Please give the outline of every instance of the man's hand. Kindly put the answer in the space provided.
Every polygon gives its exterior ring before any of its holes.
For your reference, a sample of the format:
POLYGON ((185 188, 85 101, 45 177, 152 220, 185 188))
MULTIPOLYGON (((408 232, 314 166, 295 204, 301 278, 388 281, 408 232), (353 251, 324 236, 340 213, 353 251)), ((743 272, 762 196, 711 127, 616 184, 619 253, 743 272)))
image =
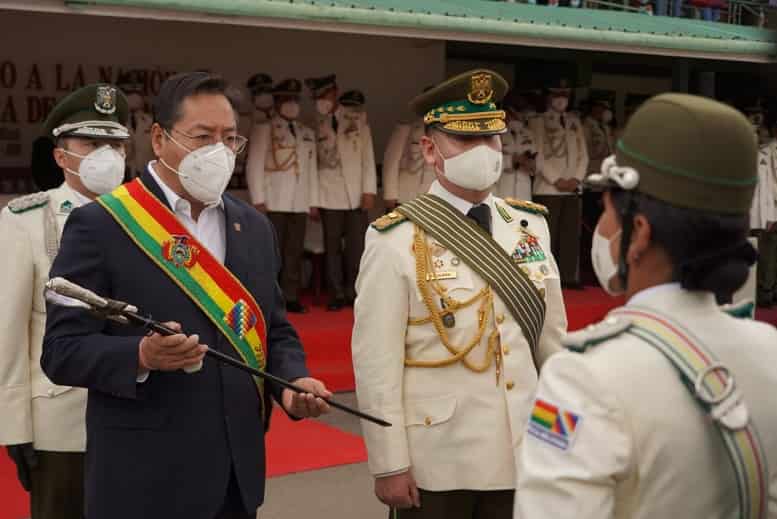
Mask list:
POLYGON ((558 190, 562 192, 566 192, 568 191, 567 186, 568 186, 567 181, 566 179, 558 179, 558 180, 554 182, 554 187, 558 190))
POLYGON ((330 411, 330 407, 325 401, 318 397, 330 398, 332 394, 321 381, 309 377, 305 377, 290 381, 295 385, 299 386, 307 391, 306 393, 298 393, 289 389, 284 389, 282 393, 282 404, 287 413, 298 418, 317 417, 330 411))
POLYGON ((397 207, 397 203, 398 205, 398 200, 384 200, 384 205, 386 210, 390 211, 397 207))
POLYGON ((369 193, 364 193, 362 196, 361 209, 365 210, 369 210, 373 208, 375 203, 376 195, 369 193))
POLYGON ((266 213, 267 211, 267 209, 266 204, 262 204, 254 204, 255 209, 260 212, 262 213, 266 213))
POLYGON ((29 492, 31 488, 31 471, 37 467, 38 461, 32 442, 23 444, 11 445, 7 446, 8 455, 15 462, 17 469, 17 476, 23 488, 29 492))
POLYGON ((309 211, 309 215, 312 220, 315 221, 319 221, 320 219, 320 212, 319 208, 315 207, 311 207, 309 211))
MULTIPOLYGON (((181 333, 170 336, 165 336, 155 333, 141 339, 139 347, 139 369, 149 370, 173 371, 197 366, 203 359, 208 346, 200 344, 198 334, 187 336, 181 333)), ((181 324, 174 322, 166 322, 165 325, 179 332, 181 331, 181 324)))
POLYGON ((391 507, 405 509, 413 507, 420 508, 420 495, 415 481, 410 470, 406 472, 384 477, 379 477, 375 479, 375 493, 378 499, 385 504, 391 507))

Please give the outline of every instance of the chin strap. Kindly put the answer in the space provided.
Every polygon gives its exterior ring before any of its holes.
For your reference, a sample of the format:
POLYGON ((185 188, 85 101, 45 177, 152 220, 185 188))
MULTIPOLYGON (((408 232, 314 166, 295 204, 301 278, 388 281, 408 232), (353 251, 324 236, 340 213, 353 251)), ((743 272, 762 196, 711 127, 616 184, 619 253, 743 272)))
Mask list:
POLYGON ((618 263, 618 270, 617 275, 622 284, 624 291, 627 287, 628 273, 628 265, 626 260, 629 246, 631 241, 631 236, 633 228, 633 219, 636 212, 636 199, 635 194, 629 191, 625 191, 627 198, 625 206, 619 213, 621 220, 622 230, 619 254, 618 263))

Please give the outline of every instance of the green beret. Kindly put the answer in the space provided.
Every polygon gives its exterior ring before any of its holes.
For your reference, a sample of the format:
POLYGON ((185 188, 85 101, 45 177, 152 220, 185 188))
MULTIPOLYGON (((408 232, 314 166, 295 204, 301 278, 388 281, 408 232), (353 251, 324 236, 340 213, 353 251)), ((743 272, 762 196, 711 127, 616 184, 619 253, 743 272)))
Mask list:
POLYGON ((56 105, 44 123, 44 135, 54 139, 65 136, 72 137, 110 139, 129 139, 129 133, 126 127, 129 113, 127 98, 117 87, 107 84, 95 84, 80 88, 67 96, 56 105))
POLYGON ((588 185, 613 186, 639 191, 674 206, 726 214, 749 214, 757 178, 758 145, 750 122, 737 110, 711 99, 683 94, 663 94, 646 101, 633 115, 626 127, 623 136, 617 143, 614 162, 608 168, 606 160, 601 174, 591 175, 587 181, 588 185))
POLYGON ((507 129, 505 121, 505 112, 497 108, 508 90, 508 84, 504 78, 494 71, 483 69, 475 69, 451 78, 423 93, 412 100, 410 106, 415 113, 423 118, 426 125, 447 133, 458 135, 492 135, 505 133, 507 129))

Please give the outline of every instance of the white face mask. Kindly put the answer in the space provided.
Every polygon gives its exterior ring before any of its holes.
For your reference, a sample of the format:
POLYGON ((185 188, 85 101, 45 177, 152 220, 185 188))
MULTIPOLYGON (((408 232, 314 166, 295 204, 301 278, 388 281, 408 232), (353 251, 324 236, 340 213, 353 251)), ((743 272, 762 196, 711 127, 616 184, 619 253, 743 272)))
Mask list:
POLYGON ((607 109, 602 114, 602 119, 603 123, 608 124, 612 121, 613 117, 613 113, 611 110, 607 109))
POLYGON ((274 104, 274 100, 272 95, 268 93, 264 93, 259 95, 255 97, 255 109, 263 111, 267 111, 272 108, 274 104))
POLYGON ((623 288, 612 289, 610 285, 612 278, 616 276, 618 272, 618 266, 612 257, 611 250, 611 243, 621 235, 620 229, 613 237, 608 239, 601 235, 598 224, 593 234, 593 239, 591 253, 592 263, 598 282, 607 293, 612 296, 617 296, 624 292, 623 288))
POLYGON ((78 172, 68 168, 65 170, 79 177, 85 188, 98 195, 109 193, 118 187, 123 182, 126 163, 124 155, 109 145, 105 145, 84 156, 64 149, 65 153, 82 159, 78 172))
POLYGON ((495 184, 501 176, 502 168, 503 154, 484 144, 479 145, 452 158, 445 158, 439 150, 439 146, 435 142, 435 149, 444 162, 444 170, 443 175, 454 184, 463 188, 478 191, 485 191, 495 184))
POLYGON ((551 101, 551 106, 553 110, 559 113, 565 113, 569 105, 569 99, 565 97, 553 97, 551 101))
POLYGON ((316 105, 317 111, 322 115, 326 115, 330 113, 333 107, 333 102, 328 99, 316 99, 316 105))
MULTIPOLYGON (((235 166, 236 154, 220 142, 215 144, 204 146, 188 153, 181 162, 177 170, 173 168, 160 158, 160 162, 172 171, 178 174, 183 187, 191 196, 207 205, 215 204, 219 201, 231 178, 235 166)), ((184 149, 188 149, 167 134, 171 140, 184 149)))
POLYGON ((300 113, 300 106, 298 102, 291 101, 281 104, 279 112, 284 118, 288 120, 294 120, 298 118, 300 113))

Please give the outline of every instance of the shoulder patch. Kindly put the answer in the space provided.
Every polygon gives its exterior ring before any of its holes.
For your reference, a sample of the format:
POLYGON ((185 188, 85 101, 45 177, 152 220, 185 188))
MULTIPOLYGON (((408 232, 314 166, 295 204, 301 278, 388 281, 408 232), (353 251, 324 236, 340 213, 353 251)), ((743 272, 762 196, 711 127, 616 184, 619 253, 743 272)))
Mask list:
POLYGON ((754 319, 755 311, 755 303, 751 300, 746 300, 739 303, 733 304, 725 304, 720 307, 721 311, 735 318, 748 319, 754 319))
POLYGON ((39 192, 20 197, 9 201, 7 205, 10 211, 17 214, 25 212, 29 210, 41 207, 47 205, 49 200, 49 194, 46 192, 39 192))
POLYGON ((392 211, 387 214, 380 217, 372 222, 371 226, 380 232, 384 232, 407 220, 406 216, 396 211, 392 211))
POLYGON ((505 198, 504 200, 506 204, 515 209, 520 210, 539 215, 546 216, 549 214, 547 207, 543 205, 528 201, 511 198, 505 198))
POLYGON ((611 316, 596 324, 590 325, 582 330, 574 332, 568 333, 562 342, 565 348, 575 352, 583 353, 590 347, 597 345, 621 334, 628 330, 632 325, 631 321, 622 317, 613 317, 611 316))

